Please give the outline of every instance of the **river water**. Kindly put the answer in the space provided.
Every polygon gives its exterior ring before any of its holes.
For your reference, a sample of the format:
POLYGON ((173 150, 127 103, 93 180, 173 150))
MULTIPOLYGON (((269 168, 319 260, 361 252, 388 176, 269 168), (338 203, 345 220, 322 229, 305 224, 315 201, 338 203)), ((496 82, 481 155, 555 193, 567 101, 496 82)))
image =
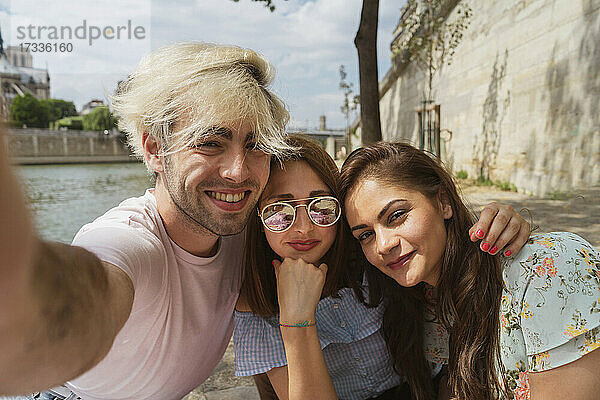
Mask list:
POLYGON ((18 166, 16 170, 27 194, 38 231, 45 239, 70 243, 80 227, 96 218, 128 197, 144 195, 146 188, 154 186, 152 175, 148 173, 144 165, 140 163, 116 163, 114 164, 78 164, 60 165, 18 166))

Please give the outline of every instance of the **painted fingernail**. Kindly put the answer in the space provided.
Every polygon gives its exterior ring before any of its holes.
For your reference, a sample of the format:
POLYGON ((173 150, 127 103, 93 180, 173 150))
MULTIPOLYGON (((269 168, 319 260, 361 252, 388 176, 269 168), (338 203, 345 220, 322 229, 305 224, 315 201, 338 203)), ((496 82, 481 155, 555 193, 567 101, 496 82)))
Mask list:
POLYGON ((479 228, 476 232, 476 236, 479 238, 483 238, 484 236, 484 232, 480 229, 479 228))
POLYGON ((504 254, 506 257, 510 257, 508 256, 512 255, 512 251, 508 250, 507 251, 506 250, 504 254))
POLYGON ((498 250, 497 246, 494 246, 491 248, 489 253, 493 255, 498 251, 498 250))
POLYGON ((481 249, 484 251, 488 251, 490 247, 490 244, 488 243, 482 243, 481 245, 481 249))

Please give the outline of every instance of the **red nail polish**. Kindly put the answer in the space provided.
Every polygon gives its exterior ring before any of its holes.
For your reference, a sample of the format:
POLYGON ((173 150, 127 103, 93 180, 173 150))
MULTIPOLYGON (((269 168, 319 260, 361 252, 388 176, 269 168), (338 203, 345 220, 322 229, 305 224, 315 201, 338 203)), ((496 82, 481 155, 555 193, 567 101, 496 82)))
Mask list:
POLYGON ((484 236, 484 232, 480 229, 479 228, 476 232, 476 236, 479 238, 483 238, 484 236))
POLYGON ((508 250, 503 254, 507 257, 508 257, 513 254, 512 253, 510 250, 508 250))
POLYGON ((497 246, 493 246, 490 251, 490 254, 494 255, 498 250, 497 246))
POLYGON ((484 251, 488 251, 490 247, 489 243, 482 243, 481 248, 484 251))

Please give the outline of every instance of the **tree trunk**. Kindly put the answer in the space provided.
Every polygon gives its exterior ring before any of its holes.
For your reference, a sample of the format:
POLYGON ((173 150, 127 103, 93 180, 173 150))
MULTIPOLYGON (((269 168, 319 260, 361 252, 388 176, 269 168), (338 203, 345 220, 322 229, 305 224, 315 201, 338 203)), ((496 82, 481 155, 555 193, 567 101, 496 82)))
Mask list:
POLYGON ((380 120, 377 60, 377 50, 376 46, 377 38, 378 12, 379 0, 363 0, 360 24, 354 42, 358 52, 359 68, 360 90, 360 110, 362 141, 365 144, 373 143, 382 139, 380 120))

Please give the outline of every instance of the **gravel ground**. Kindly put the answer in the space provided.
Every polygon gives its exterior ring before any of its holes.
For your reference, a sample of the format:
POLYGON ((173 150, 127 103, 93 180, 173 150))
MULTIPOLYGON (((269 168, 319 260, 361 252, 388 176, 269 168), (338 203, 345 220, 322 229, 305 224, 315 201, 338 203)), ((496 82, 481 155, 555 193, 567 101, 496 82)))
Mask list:
POLYGON ((495 188, 476 186, 463 182, 462 187, 463 195, 477 211, 483 206, 492 201, 496 201, 511 205, 517 210, 526 209, 530 212, 524 211, 520 212, 527 219, 532 218, 533 224, 539 226, 538 231, 544 232, 561 231, 567 231, 575 233, 586 239, 594 246, 600 249, 600 186, 575 190, 569 193, 554 194, 555 199, 548 197, 544 198, 528 196, 520 193, 501 191, 495 188))

